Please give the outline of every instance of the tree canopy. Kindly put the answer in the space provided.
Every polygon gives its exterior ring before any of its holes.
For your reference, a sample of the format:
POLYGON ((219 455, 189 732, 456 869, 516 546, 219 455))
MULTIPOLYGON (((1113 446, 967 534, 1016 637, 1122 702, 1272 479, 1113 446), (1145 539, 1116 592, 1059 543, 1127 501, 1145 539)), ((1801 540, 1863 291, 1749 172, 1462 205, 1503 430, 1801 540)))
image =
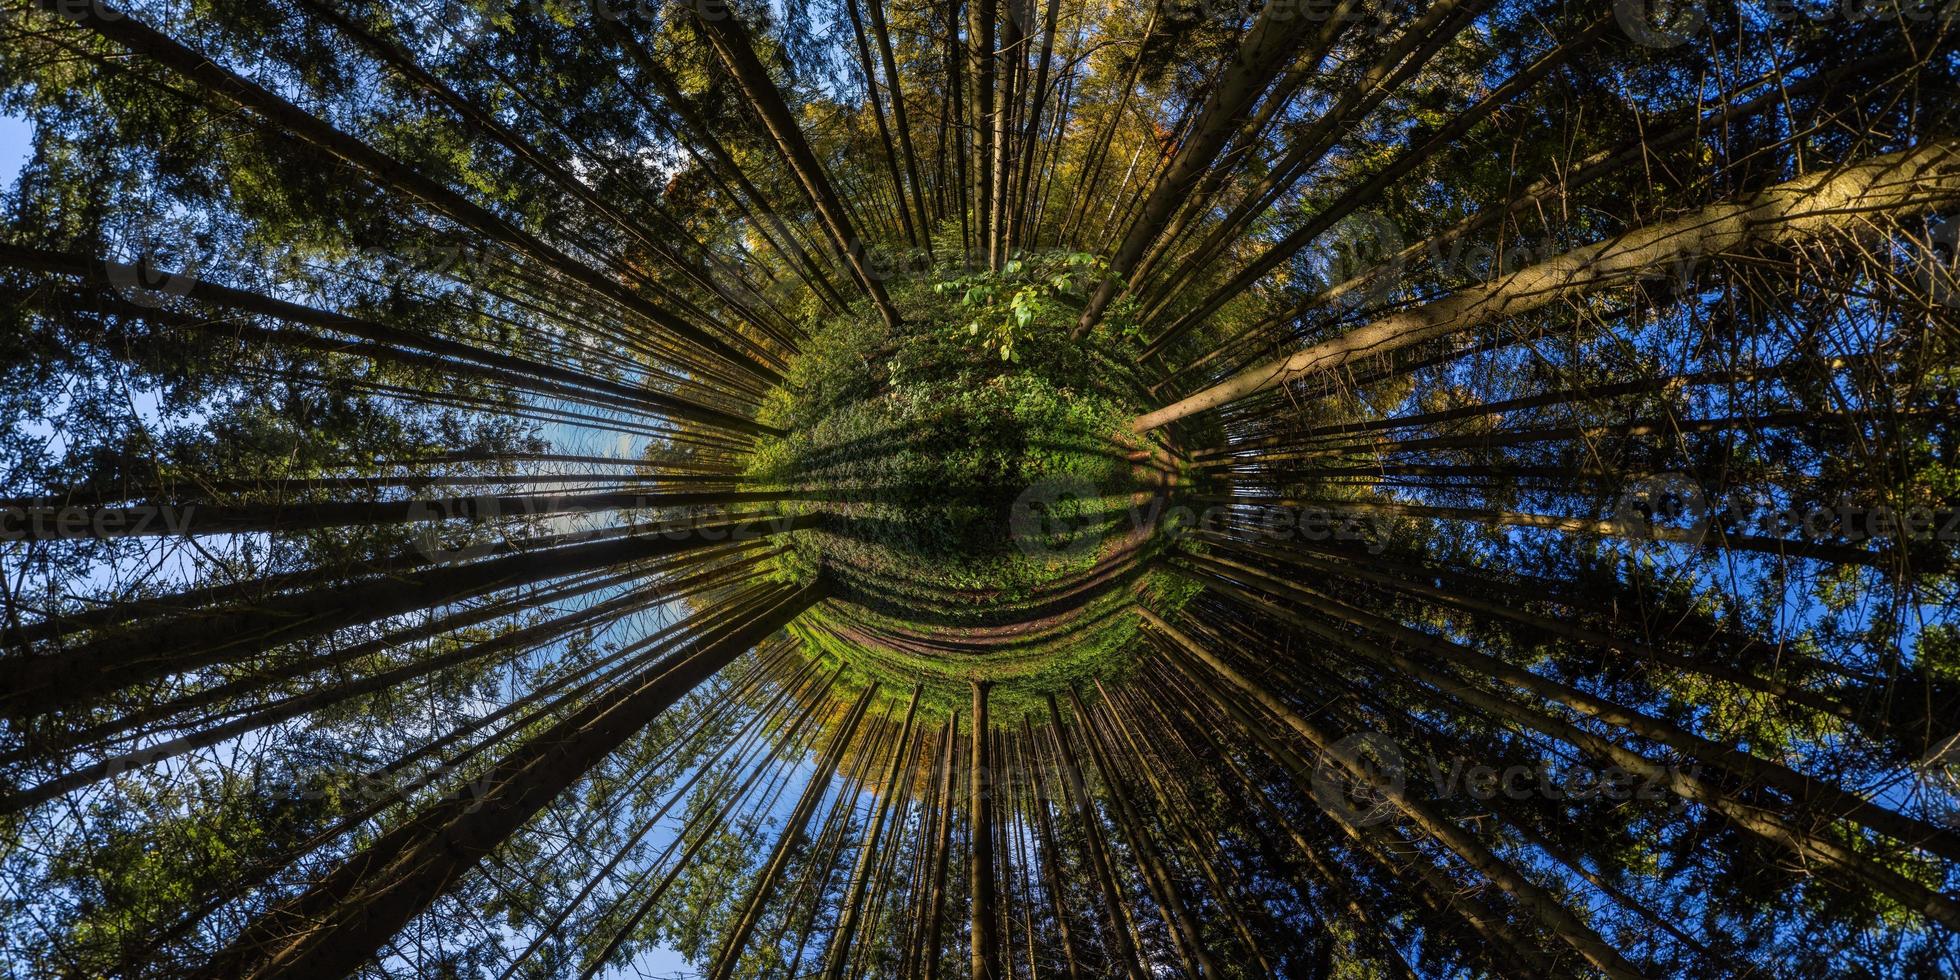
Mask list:
POLYGON ((1378 977, 1951 976, 1960 972, 1960 18, 1952 2, 1405 0, 0 0, 0 112, 32 133, 0 210, 0 962, 11 976, 599 976, 690 969, 705 977, 1378 977))

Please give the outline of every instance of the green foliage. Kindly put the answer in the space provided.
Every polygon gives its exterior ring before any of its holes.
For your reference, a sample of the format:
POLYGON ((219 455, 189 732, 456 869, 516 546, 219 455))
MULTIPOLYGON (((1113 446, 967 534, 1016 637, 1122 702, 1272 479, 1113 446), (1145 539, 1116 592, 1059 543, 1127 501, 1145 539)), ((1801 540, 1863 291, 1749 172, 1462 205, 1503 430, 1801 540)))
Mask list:
MULTIPOLYGON (((47 858, 45 887, 66 905, 59 948, 46 950, 47 958, 29 970, 44 975, 108 975, 124 959, 154 942, 203 896, 323 828, 337 803, 330 795, 296 801, 265 790, 284 781, 276 772, 263 779, 220 769, 191 767, 170 773, 132 775, 121 782, 122 798, 73 815, 89 831, 47 858)), ((18 839, 7 842, 10 853, 21 843, 18 839)))
POLYGON ((989 271, 934 284, 932 290, 939 295, 958 295, 960 306, 975 313, 966 328, 968 336, 981 340, 981 349, 998 354, 1000 360, 1018 362, 1017 340, 1032 338, 1037 323, 1051 326, 1064 318, 1067 312, 1082 309, 1088 290, 1104 277, 1108 261, 1091 253, 1075 252, 1011 259, 997 272, 989 271))
MULTIPOLYGON (((824 567, 888 580, 887 586, 910 592, 941 591, 981 593, 997 601, 1024 601, 1065 575, 1082 572, 1097 559, 1093 548, 1066 554, 1026 554, 1013 539, 1009 523, 1015 498, 1033 486, 1093 488, 1057 517, 1094 518, 1114 528, 1127 495, 1139 486, 1129 454, 1150 445, 1126 434, 1141 387, 1124 361, 1070 343, 1059 315, 1034 319, 1021 342, 1022 364, 978 353, 956 323, 957 308, 936 291, 914 287, 898 291, 907 324, 899 336, 887 336, 874 316, 850 315, 825 324, 764 411, 762 420, 789 430, 789 436, 760 444, 747 470, 752 480, 808 495, 808 509, 837 515, 825 532, 824 567)), ((805 552, 812 574, 819 556, 805 552)))
POLYGON ((1145 397, 1121 319, 1078 344, 1068 338, 1083 291, 1101 275, 1103 260, 1080 252, 1010 261, 1004 269, 929 283, 909 281, 892 289, 905 323, 894 335, 868 310, 822 323, 761 417, 790 434, 759 443, 746 471, 751 481, 797 494, 789 509, 826 515, 821 527, 794 535, 775 572, 789 582, 826 577, 836 599, 792 628, 810 651, 828 663, 849 665, 850 684, 878 683, 892 697, 905 696, 917 680, 927 683, 926 711, 941 715, 964 701, 969 678, 997 682, 1008 717, 1046 693, 1101 675, 1122 659, 1136 627, 1128 607, 1141 593, 1167 599, 1178 590, 1142 568, 1163 545, 1143 529, 1167 453, 1160 437, 1138 438, 1127 427, 1145 397))

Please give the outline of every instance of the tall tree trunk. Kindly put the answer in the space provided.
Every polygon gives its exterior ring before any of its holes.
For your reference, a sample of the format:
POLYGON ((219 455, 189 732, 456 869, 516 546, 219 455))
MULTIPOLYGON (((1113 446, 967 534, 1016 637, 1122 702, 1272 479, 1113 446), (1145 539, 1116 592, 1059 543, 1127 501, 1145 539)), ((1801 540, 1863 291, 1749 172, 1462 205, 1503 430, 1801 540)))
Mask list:
POLYGON ((1091 295, 1072 334, 1079 340, 1096 324, 1121 287, 1117 284, 1128 276, 1161 233, 1174 212, 1183 205, 1261 93, 1296 54, 1300 38, 1316 21, 1291 6, 1268 4, 1263 7, 1221 77, 1208 89, 1203 107, 1169 165, 1146 198, 1139 216, 1131 223, 1109 261, 1108 274, 1091 295))
MULTIPOLYGON (((994 98, 993 134, 991 168, 993 180, 989 219, 992 235, 990 251, 994 268, 998 269, 1008 260, 1011 244, 1007 238, 1008 216, 1013 189, 1013 137, 1019 66, 1023 64, 1021 0, 1004 0, 1006 8, 998 49, 995 55, 997 88, 994 98)), ((1001 0, 986 0, 995 4, 1001 0)))
POLYGON ((885 71, 887 91, 891 100, 894 118, 917 219, 921 243, 929 261, 933 258, 932 229, 925 201, 926 187, 921 183, 917 157, 911 132, 905 97, 883 8, 885 0, 866 0, 885 71))
POLYGON ((944 70, 948 85, 946 104, 953 122, 952 130, 956 193, 951 194, 960 220, 963 254, 958 264, 962 268, 970 267, 977 248, 971 199, 975 178, 969 176, 969 158, 975 155, 971 148, 975 145, 970 116, 971 60, 961 39, 959 27, 962 22, 962 0, 947 0, 946 12, 947 22, 944 70))
POLYGON ((1853 544, 1822 542, 1806 538, 1785 538, 1727 533, 1716 527, 1700 530, 1682 528, 1636 519, 1607 518, 1599 519, 1517 512, 1490 508, 1420 505, 1381 500, 1365 500, 1266 498, 1261 499, 1205 497, 1211 503, 1261 504, 1293 508, 1308 513, 1337 513, 1383 517, 1412 517, 1439 520, 1459 520, 1498 526, 1539 528, 1564 534, 1664 541, 1728 551, 1745 551, 1781 557, 1801 557, 1834 564, 1887 567, 1894 556, 1891 552, 1872 551, 1853 544))
POLYGON ((1427 340, 1463 332, 1569 298, 1680 269, 1708 257, 1741 253, 1823 237, 1860 233, 1859 220, 1902 219, 1960 201, 1960 140, 1947 139, 1791 180, 1730 203, 1712 206, 1685 217, 1620 235, 1388 318, 1252 369, 1133 421, 1133 430, 1141 432, 1367 356, 1375 356, 1427 340))
MULTIPOLYGON (((721 299, 737 317, 776 328, 707 269, 675 250, 668 243, 543 153, 484 110, 421 67, 410 54, 393 41, 375 33, 320 0, 301 0, 301 7, 355 41, 406 80, 419 87, 478 130, 488 135, 563 191, 581 202, 685 275, 691 282, 721 299)), ((687 237, 688 231, 657 202, 643 201, 643 205, 659 216, 677 233, 687 237)), ((699 242, 688 239, 697 251, 706 252, 699 242)), ((732 276, 737 270, 722 270, 732 276)))
MULTIPOLYGON (((705 791, 708 799, 719 798, 723 802, 708 815, 691 817, 671 838, 664 849, 611 902, 615 911, 637 896, 637 906, 619 924, 606 944, 587 958, 579 980, 591 980, 616 954, 704 848, 719 837, 718 833, 771 766, 760 764, 752 766, 740 785, 730 791, 728 786, 736 777, 732 770, 705 791), (651 889, 645 886, 656 870, 669 869, 651 889), (668 866, 678 850, 678 857, 668 866)), ((770 761, 786 759, 794 761, 806 747, 800 742, 802 730, 815 714, 806 710, 795 719, 779 743, 773 744, 770 761)), ((748 815, 772 810, 787 783, 779 773, 794 770, 794 765, 778 767, 779 775, 748 815)), ((593 878, 548 930, 542 930, 533 948, 551 936, 588 892, 599 884, 603 875, 593 878)), ((660 815, 642 823, 638 836, 643 837, 658 823, 660 815)), ((677 790, 660 810, 661 815, 684 798, 677 790)), ((522 964, 514 959, 499 980, 508 980, 522 964)), ((707 766, 700 766, 696 775, 708 772, 707 766)), ((624 849, 615 861, 626 856, 624 849)), ((732 769, 739 770, 742 759, 732 769)))
MULTIPOLYGON (((1391 95, 1400 82, 1411 77, 1459 33, 1469 29, 1477 8, 1487 5, 1488 0, 1476 0, 1467 6, 1459 0, 1442 0, 1430 5, 1373 59, 1367 72, 1354 85, 1343 87, 1332 106, 1294 139, 1290 147, 1176 266, 1148 282, 1146 298, 1154 300, 1145 319, 1155 320, 1164 306, 1194 275, 1217 259, 1242 234, 1249 223, 1263 213, 1330 151, 1351 123, 1366 116, 1391 95)), ((1166 342, 1168 331, 1151 346, 1166 342)), ((1337 21, 1330 21, 1330 30, 1343 26, 1337 21)), ((1323 37, 1324 44, 1338 39, 1323 37)))
POLYGON ((1175 946, 1191 975, 1208 980, 1218 977, 1217 969, 1206 950, 1201 931, 1186 905, 1174 879, 1153 841, 1147 836, 1142 819, 1132 803, 1112 759, 1097 717, 1088 711, 1072 687, 1069 696, 1076 720, 1083 728, 1083 736, 1116 814, 1116 823, 1124 832, 1144 874, 1146 883, 1164 914, 1175 946))
POLYGON ((853 941, 864 914, 862 907, 869 882, 868 877, 876 847, 893 800, 899 789, 898 784, 912 739, 914 721, 922 689, 922 685, 915 687, 906 711, 899 740, 893 751, 889 769, 860 849, 849 890, 843 901, 841 918, 828 951, 824 978, 834 980, 843 976, 853 941))
POLYGON ((709 974, 715 980, 724 980, 732 974, 797 842, 806 836, 808 822, 833 780, 840 763, 877 691, 876 685, 869 685, 853 705, 814 769, 802 795, 783 825, 784 829, 769 859, 760 871, 726 940, 722 943, 709 974))
POLYGON ((509 382, 533 378, 558 384, 549 391, 605 397, 609 403, 629 405, 744 433, 761 434, 774 431, 748 418, 681 396, 592 376, 584 372, 485 349, 449 339, 409 331, 372 320, 321 310, 176 273, 160 279, 156 271, 114 261, 0 243, 0 265, 77 277, 95 289, 112 290, 121 282, 166 282, 171 291, 192 300, 344 334, 370 342, 366 347, 285 331, 268 330, 237 323, 218 323, 192 318, 169 318, 160 310, 139 311, 203 333, 280 343, 303 343, 326 350, 358 353, 407 362, 402 353, 412 351, 427 355, 420 363, 447 363, 452 373, 479 365, 488 377, 509 382))
POLYGON ((266 533, 275 534, 341 527, 372 527, 453 519, 475 521, 690 507, 780 502, 798 497, 797 491, 657 491, 649 492, 603 492, 556 495, 539 494, 417 498, 399 500, 300 502, 284 504, 154 504, 109 508, 63 507, 60 518, 44 520, 31 513, 25 521, 18 539, 32 541, 71 539, 266 533))
POLYGON ((1073 937, 1069 925, 1069 912, 1061 859, 1049 806, 1048 785, 1041 762, 1039 745, 1034 738, 1031 720, 1023 715, 1023 740, 1032 763, 1032 779, 1035 790, 1029 801, 1037 834, 1037 852, 1042 864, 1044 885, 1049 897, 1069 980, 1080 980, 1073 937))
MULTIPOLYGON (((1592 965, 1617 980, 1642 976, 1631 964, 1547 890, 1530 881, 1496 855, 1483 842, 1397 786, 1376 784, 1379 791, 1421 830, 1437 839, 1526 907, 1592 965)), ((1271 693, 1244 676, 1182 632, 1144 608, 1138 613, 1153 627, 1231 686, 1255 701, 1328 758, 1340 761, 1356 778, 1372 779, 1364 769, 1328 749, 1337 741, 1317 725, 1292 710, 1271 693)))
MULTIPOLYGON (((1355 942, 1358 949, 1365 941, 1379 947, 1387 964, 1400 980, 1416 980, 1416 975, 1396 946, 1385 917, 1362 901, 1342 871, 1330 866, 1320 846, 1310 841, 1294 823, 1275 806, 1267 794, 1229 753, 1212 728, 1191 713, 1200 703, 1195 696, 1185 692, 1191 707, 1180 707, 1178 712, 1211 752, 1209 758, 1229 770, 1240 787, 1239 800, 1250 801, 1263 816, 1294 845, 1302 860, 1361 930, 1355 942)), ((1292 883, 1303 904, 1309 904, 1304 882, 1297 877, 1292 883)), ((1215 782, 1222 789, 1226 788, 1224 777, 1215 775, 1215 782)), ((1252 740, 1256 745, 1263 732, 1252 732, 1252 740)), ((1273 867, 1288 867, 1287 863, 1275 860, 1273 867)), ((1333 916, 1323 913, 1322 922, 1333 916)))
POLYGON ((969 885, 971 892, 971 946, 972 980, 1010 980, 1001 973, 994 852, 994 781, 992 741, 988 710, 988 682, 976 679, 972 683, 971 755, 969 762, 969 815, 970 837, 969 885))
MULTIPOLYGON (((506 965, 498 980, 509 980, 550 939, 559 938, 564 923, 613 873, 674 808, 687 799, 690 792, 719 765, 729 748, 746 739, 746 744, 732 761, 728 778, 722 779, 710 793, 725 800, 708 823, 712 825, 723 821, 767 769, 766 760, 752 766, 742 785, 730 794, 725 786, 746 762, 752 750, 771 741, 764 737, 764 722, 776 720, 776 713, 796 689, 785 683, 768 705, 754 712, 748 722, 716 755, 694 769, 687 780, 667 793, 663 804, 651 815, 639 821, 614 854, 549 920, 540 925, 532 942, 506 965)), ((802 711, 783 731, 774 745, 799 749, 803 730, 814 717, 814 712, 802 711)), ((645 913, 629 918, 593 962, 604 964, 645 913)), ((817 681, 808 700, 820 702, 835 685, 837 672, 819 682, 813 674, 797 681, 798 688, 804 681, 817 681)), ((649 864, 649 868, 663 866, 684 835, 677 833, 662 854, 649 864)), ((640 906, 647 911, 664 891, 657 890, 640 906)))
POLYGON ((969 93, 968 123, 973 132, 972 199, 973 223, 977 240, 977 257, 994 269, 1000 268, 995 249, 993 216, 997 98, 996 83, 996 27, 998 19, 997 0, 966 0, 968 17, 967 50, 969 93))
POLYGON ((812 199, 820 219, 837 250, 890 330, 896 330, 901 320, 887 293, 880 275, 871 266, 864 241, 859 238, 820 161, 809 146, 791 110, 754 51, 746 27, 726 8, 714 15, 705 15, 700 8, 689 6, 694 22, 711 42, 721 60, 764 125, 783 160, 812 199))
MULTIPOLYGON (((1504 719, 1537 730, 1721 814, 1744 830, 1794 851, 1800 858, 1842 871, 1920 914, 1951 927, 1960 925, 1960 902, 1928 888, 1817 831, 1807 829, 1815 820, 1791 821, 1762 807, 1741 802, 1699 775, 1656 762, 1595 733, 1444 674, 1399 653, 1339 632, 1327 631, 1313 620, 1231 585, 1213 580, 1210 586, 1247 604, 1335 643, 1344 648, 1496 718, 1504 719)), ((1905 829, 1900 840, 1939 842, 1940 832, 1905 829)), ((1862 813, 1866 820, 1879 820, 1867 809, 1862 813)), ((1511 676, 1503 667, 1486 671, 1511 676)), ((1521 677, 1516 681, 1522 686, 1533 682, 1521 677)))
POLYGON ((774 234, 795 258, 797 267, 805 271, 804 277, 835 310, 848 305, 830 281, 822 264, 807 251, 799 231, 788 226, 731 155, 718 136, 715 127, 707 122, 664 65, 616 18, 600 17, 595 19, 652 84, 662 103, 679 117, 684 128, 673 127, 677 141, 694 153, 698 144, 736 183, 747 203, 746 210, 761 228, 774 234))
MULTIPOLYGON (((906 200, 906 190, 899 163, 899 155, 885 118, 882 99, 878 93, 879 71, 866 36, 856 0, 846 0, 845 8, 853 29, 869 103, 885 154, 888 172, 896 198, 897 220, 909 244, 919 247, 922 229, 915 227, 912 212, 906 200)), ((898 101, 901 97, 893 88, 893 98, 898 101)), ((869 0, 874 7, 881 1, 869 0)))
POLYGON ((1027 105, 1025 121, 1017 128, 1019 142, 1015 181, 1017 190, 1010 216, 1008 234, 1010 245, 1034 249, 1027 227, 1033 217, 1031 202, 1035 196, 1036 178, 1034 167, 1040 139, 1044 108, 1050 94, 1049 80, 1060 0, 1048 0, 1041 28, 1042 43, 1027 105))
POLYGON ((0 814, 18 811, 101 779, 144 768, 305 714, 417 680, 439 670, 511 653, 537 649, 548 642, 602 621, 640 612, 655 603, 673 601, 674 590, 639 590, 441 654, 417 659, 394 669, 373 673, 350 682, 309 690, 238 718, 148 746, 134 754, 120 754, 100 762, 69 769, 63 774, 26 789, 0 796, 0 814))
POLYGON ((1147 48, 1155 34, 1160 11, 1158 5, 1153 4, 1138 42, 1123 82, 1116 104, 1110 108, 1105 124, 1098 128, 1098 134, 1090 143, 1089 152, 1076 188, 1076 203, 1062 229, 1061 238, 1064 243, 1078 241, 1080 223, 1088 217, 1092 203, 1099 189, 1108 153, 1122 118, 1132 101, 1143 63, 1140 52, 1147 48))
POLYGON ((223 68, 213 60, 152 29, 143 22, 98 0, 87 7, 73 7, 58 0, 37 0, 45 11, 76 23, 143 58, 179 74, 214 96, 251 112, 273 125, 366 173, 377 184, 395 188, 481 234, 562 273, 595 292, 644 317, 683 340, 710 351, 732 365, 773 383, 779 376, 727 341, 708 333, 643 298, 614 279, 578 261, 437 182, 344 133, 266 89, 223 68))
POLYGON ((732 539, 758 538, 809 524, 806 518, 720 524, 697 528, 645 529, 631 536, 426 570, 397 578, 379 578, 264 599, 249 607, 192 613, 179 629, 148 629, 139 634, 105 637, 58 652, 10 657, 0 668, 0 714, 18 717, 62 710, 117 689, 226 660, 244 660, 284 643, 325 635, 341 628, 551 578, 710 547, 732 539))
POLYGON ((1102 893, 1108 920, 1105 945, 1115 962, 1131 980, 1144 980, 1149 974, 1140 957, 1125 902, 1102 844, 1100 820, 1089 797, 1080 769, 1072 752, 1056 699, 1050 694, 1047 699, 1052 736, 1055 741, 1064 791, 1075 810, 1085 836, 1085 851, 1093 874, 1102 893))
MULTIPOLYGON (((1186 814, 1185 799, 1177 798, 1157 774, 1164 769, 1162 754, 1146 754, 1143 741, 1135 734, 1133 722, 1126 720, 1116 700, 1099 678, 1094 683, 1114 729, 1110 741, 1128 748, 1133 770, 1142 775, 1158 813, 1167 821, 1197 866, 1216 904, 1243 945, 1246 955, 1256 962, 1262 975, 1279 975, 1247 924, 1241 910, 1251 907, 1243 903, 1237 889, 1211 858, 1186 814)), ((1278 930, 1268 929, 1267 935, 1278 935, 1278 930)))
POLYGON ((937 980, 941 975, 943 960, 941 939, 943 931, 948 864, 950 859, 952 826, 956 803, 954 777, 959 718, 956 710, 949 719, 944 732, 938 795, 941 805, 933 840, 933 856, 931 875, 930 896, 927 903, 923 950, 925 960, 923 974, 928 980, 937 980))
POLYGON ((366 962, 386 941, 553 800, 695 686, 822 598, 817 586, 783 593, 768 611, 699 650, 682 649, 613 692, 568 715, 496 764, 482 782, 487 788, 480 798, 453 798, 437 802, 362 850, 301 896, 270 911, 242 931, 229 947, 200 969, 200 976, 225 977, 349 974, 366 962))

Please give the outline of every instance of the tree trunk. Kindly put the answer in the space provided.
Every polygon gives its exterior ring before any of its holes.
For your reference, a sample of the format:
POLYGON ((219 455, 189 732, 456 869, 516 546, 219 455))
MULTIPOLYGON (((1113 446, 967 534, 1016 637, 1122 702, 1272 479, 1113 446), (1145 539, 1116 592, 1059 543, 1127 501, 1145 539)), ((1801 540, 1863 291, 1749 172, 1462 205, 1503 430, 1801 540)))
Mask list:
MULTIPOLYGON (((1273 604, 1226 583, 1212 581, 1211 587, 1326 639, 1496 718, 1505 719, 1547 734, 1723 815, 1742 829, 1794 851, 1804 860, 1818 862, 1854 877, 1918 913, 1950 927, 1960 927, 1960 902, 1922 885, 1823 834, 1813 832, 1764 808, 1743 803, 1699 776, 1659 763, 1580 727, 1449 677, 1394 651, 1324 628, 1291 610, 1273 604)), ((1914 844, 1924 840, 1938 842, 1940 833, 1907 830, 1901 839, 1914 844)), ((1866 809, 1866 820, 1877 819, 1866 809)))
MULTIPOLYGON (((882 100, 878 93, 879 72, 866 36, 856 0, 845 0, 844 4, 853 32, 872 114, 885 153, 888 173, 897 199, 896 206, 898 222, 908 243, 916 247, 920 242, 921 229, 915 227, 911 210, 906 201, 906 190, 899 164, 899 155, 885 118, 882 100)), ((869 0, 875 7, 881 0, 869 0)), ((899 98, 894 88, 894 99, 899 98)))
POLYGON ((972 201, 973 223, 977 240, 976 257, 985 261, 990 269, 1000 268, 995 249, 993 214, 995 173, 996 105, 996 75, 995 30, 998 19, 997 0, 966 0, 968 17, 967 52, 969 91, 968 123, 973 132, 972 201))
POLYGON ((1023 715, 1023 741, 1032 760, 1033 793, 1028 803, 1033 813, 1037 839, 1037 852, 1042 864, 1045 887, 1050 899, 1068 976, 1073 980, 1080 978, 1072 935, 1069 926, 1068 906, 1056 835, 1048 805, 1047 783, 1041 763, 1039 747, 1034 738, 1031 722, 1023 715))
MULTIPOLYGON (((1616 980, 1641 977, 1638 971, 1548 891, 1530 881, 1491 851, 1483 842, 1397 786, 1376 784, 1377 789, 1421 830, 1445 845, 1536 915, 1591 964, 1616 980)), ((1178 647, 1211 669, 1212 673, 1255 701, 1329 759, 1337 760, 1357 778, 1370 779, 1364 768, 1328 750, 1337 741, 1320 728, 1150 611, 1139 607, 1138 613, 1154 628, 1175 642, 1178 647)))
POLYGON ((1138 947, 1131 930, 1127 908, 1107 857, 1102 847, 1100 822, 1069 744, 1056 699, 1050 694, 1047 698, 1052 735, 1055 741, 1064 790, 1075 809, 1085 835, 1085 848, 1090 866, 1103 895, 1108 922, 1105 946, 1114 948, 1109 952, 1130 980, 1143 980, 1150 975, 1139 957, 1138 947))
POLYGON ((959 717, 956 710, 948 721, 944 734, 938 795, 941 805, 934 837, 930 892, 927 904, 923 951, 925 960, 923 974, 929 980, 937 980, 941 975, 943 960, 941 938, 943 930, 948 865, 950 860, 952 826, 956 803, 954 777, 959 717))
POLYGON ((721 524, 697 528, 645 528, 631 536, 430 569, 399 577, 373 579, 259 600, 247 608, 188 613, 179 629, 149 628, 138 634, 106 637, 57 652, 11 657, 0 670, 0 715, 27 716, 63 710, 113 690, 226 660, 244 660, 284 643, 325 635, 341 628, 551 578, 709 547, 730 540, 754 539, 808 525, 807 517, 721 524))
POLYGON ((648 319, 681 339, 710 351, 722 359, 771 383, 781 378, 726 341, 709 334, 629 290, 615 280, 579 262, 446 187, 340 131, 275 94, 219 66, 215 61, 177 42, 101 0, 81 8, 55 0, 37 0, 44 11, 79 24, 142 57, 179 74, 217 97, 250 111, 279 128, 368 174, 373 181, 399 190, 464 225, 574 279, 587 288, 648 319))
POLYGON ((933 258, 932 229, 925 201, 925 187, 922 183, 905 103, 905 98, 883 9, 884 0, 867 0, 870 17, 885 71, 887 91, 891 100, 894 118, 917 219, 921 243, 929 261, 933 258))
POLYGON ((1088 711, 1077 693, 1071 687, 1069 696, 1077 723, 1083 726, 1083 735, 1116 814, 1116 823, 1123 829, 1155 900, 1164 912, 1173 940, 1189 973, 1204 980, 1213 980, 1219 975, 1205 948, 1201 931, 1185 904, 1175 881, 1155 845, 1146 834, 1143 821, 1131 802, 1107 747, 1097 718, 1088 711))
POLYGON ((605 397, 609 401, 749 434, 780 434, 745 417, 674 394, 595 377, 584 372, 514 356, 431 335, 415 333, 375 321, 317 309, 202 280, 178 272, 160 281, 157 271, 112 261, 0 243, 0 265, 76 277, 98 290, 111 290, 119 283, 167 282, 168 288, 192 300, 341 333, 371 342, 367 347, 297 333, 186 318, 171 318, 160 311, 138 309, 144 314, 220 336, 260 339, 272 343, 299 342, 321 350, 366 353, 377 358, 400 360, 404 352, 413 351, 448 360, 451 373, 476 365, 501 380, 536 378, 560 385, 546 390, 605 397))
MULTIPOLYGON (((1191 277, 1217 259, 1249 223, 1270 208, 1299 178, 1312 169, 1334 145, 1350 123, 1367 116, 1404 80, 1412 76, 1458 34, 1469 28, 1477 8, 1487 5, 1488 0, 1480 0, 1466 7, 1460 0, 1441 0, 1432 4, 1374 59, 1367 72, 1353 86, 1344 87, 1329 110, 1318 117, 1233 207, 1168 274, 1156 277, 1147 286, 1155 303, 1147 308, 1146 320, 1156 319, 1165 304, 1191 277)), ((1157 349, 1182 330, 1176 327, 1161 334, 1150 346, 1157 349)), ((1336 17, 1351 13, 1351 7, 1343 7, 1336 17)), ((1345 25, 1331 20, 1330 29, 1345 25)), ((1323 38, 1323 43, 1332 43, 1339 38, 1323 38)))
POLYGON ((724 980, 732 974, 796 843, 807 834, 806 825, 831 784, 837 769, 877 691, 876 684, 867 687, 854 704, 813 771, 802 795, 783 825, 784 829, 769 859, 758 874, 733 928, 721 946, 709 975, 716 980, 724 980))
POLYGON ((849 890, 843 901, 841 918, 827 953, 827 964, 823 974, 826 980, 837 980, 843 976, 853 941, 863 915, 862 908, 873 858, 892 800, 896 794, 913 733, 913 724, 923 686, 915 686, 902 725, 902 731, 892 755, 889 769, 860 849, 849 890))
POLYGON ((1072 334, 1078 341, 1096 324, 1119 290, 1119 282, 1128 276, 1163 231, 1174 211, 1186 204, 1191 190, 1207 171, 1256 100, 1297 52, 1299 39, 1316 21, 1291 6, 1265 4, 1221 77, 1209 89, 1200 113, 1167 169, 1146 198, 1141 211, 1110 258, 1107 275, 1091 295, 1072 334))
POLYGON ((1367 356, 1375 356, 1427 340, 1464 332, 1565 299, 1680 269, 1706 258, 1858 231, 1857 220, 1899 219, 1933 210, 1960 199, 1960 140, 1949 139, 1795 179, 1759 192, 1737 202, 1712 206, 1689 216, 1617 236, 1372 324, 1245 372, 1180 401, 1137 418, 1132 427, 1138 433, 1367 356))
POLYGON ((486 776, 482 797, 452 798, 435 803, 356 854, 303 895, 264 914, 199 971, 199 976, 232 977, 351 974, 422 910, 451 888, 486 855, 679 698, 820 599, 820 590, 815 586, 779 596, 772 608, 704 648, 679 650, 615 691, 570 714, 496 764, 486 776))
POLYGON ((994 854, 993 783, 995 777, 988 709, 988 682, 972 680, 971 757, 969 761, 969 794, 971 921, 970 942, 973 980, 1008 980, 1001 972, 994 854))
POLYGON ((689 6, 694 22, 709 40, 757 115, 761 118, 781 157, 814 202, 819 218, 839 252, 889 329, 897 330, 901 319, 887 294, 880 275, 872 269, 867 253, 821 163, 809 146, 791 110, 753 50, 748 32, 732 12, 725 8, 714 15, 704 15, 700 8, 689 6))

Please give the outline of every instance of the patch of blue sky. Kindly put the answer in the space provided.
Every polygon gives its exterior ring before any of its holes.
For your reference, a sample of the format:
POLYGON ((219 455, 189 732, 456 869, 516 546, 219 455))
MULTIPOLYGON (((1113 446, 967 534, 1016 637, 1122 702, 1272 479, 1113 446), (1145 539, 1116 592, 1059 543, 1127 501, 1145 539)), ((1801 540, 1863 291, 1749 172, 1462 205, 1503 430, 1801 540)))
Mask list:
POLYGON ((11 188, 22 169, 32 157, 34 132, 32 123, 23 117, 0 113, 0 190, 11 188))

